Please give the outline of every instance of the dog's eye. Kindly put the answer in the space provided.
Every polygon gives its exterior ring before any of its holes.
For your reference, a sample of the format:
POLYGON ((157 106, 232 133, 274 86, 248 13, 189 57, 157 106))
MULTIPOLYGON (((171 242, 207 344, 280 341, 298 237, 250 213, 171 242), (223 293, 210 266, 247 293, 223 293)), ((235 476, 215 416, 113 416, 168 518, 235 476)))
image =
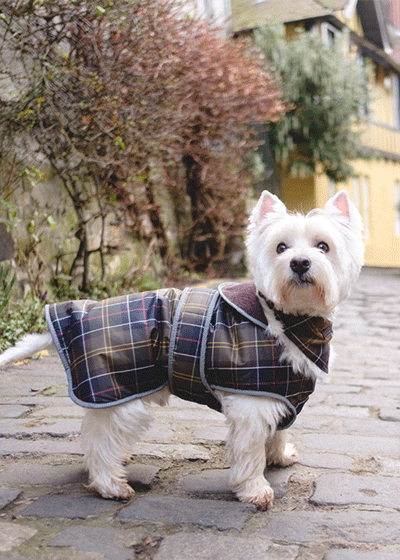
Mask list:
POLYGON ((287 245, 284 243, 279 243, 277 247, 276 252, 279 254, 283 253, 287 248, 287 245))
POLYGON ((319 242, 317 246, 317 248, 321 250, 322 252, 327 253, 329 252, 329 247, 327 243, 323 242, 319 242))

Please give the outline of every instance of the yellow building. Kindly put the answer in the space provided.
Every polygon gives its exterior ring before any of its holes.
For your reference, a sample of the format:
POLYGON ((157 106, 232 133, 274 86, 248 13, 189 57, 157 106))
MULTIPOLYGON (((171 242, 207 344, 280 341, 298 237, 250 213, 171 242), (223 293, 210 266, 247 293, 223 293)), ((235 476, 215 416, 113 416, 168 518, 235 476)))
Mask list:
POLYGON ((319 33, 327 44, 345 29, 349 29, 350 49, 368 58, 373 69, 371 89, 372 101, 363 128, 362 145, 373 150, 375 155, 372 159, 351 161, 356 176, 343 183, 334 183, 320 172, 305 180, 295 177, 288 178, 282 186, 281 196, 288 208, 306 211, 317 206, 322 207, 329 197, 342 188, 346 188, 363 216, 365 227, 365 265, 383 267, 400 267, 400 89, 399 85, 400 63, 396 62, 396 54, 399 44, 395 17, 391 17, 394 0, 231 0, 231 25, 234 32, 250 30, 266 23, 279 22, 286 24, 289 33, 293 25, 302 25, 319 33))

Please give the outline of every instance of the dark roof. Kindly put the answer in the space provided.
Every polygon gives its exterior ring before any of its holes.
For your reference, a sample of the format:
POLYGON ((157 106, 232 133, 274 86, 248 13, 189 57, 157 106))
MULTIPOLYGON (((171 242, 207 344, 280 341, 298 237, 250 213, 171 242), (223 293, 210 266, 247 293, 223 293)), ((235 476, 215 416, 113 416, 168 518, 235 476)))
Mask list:
POLYGON ((362 0, 357 2, 357 10, 363 30, 364 37, 378 47, 386 51, 390 51, 390 44, 381 4, 379 0, 362 0))

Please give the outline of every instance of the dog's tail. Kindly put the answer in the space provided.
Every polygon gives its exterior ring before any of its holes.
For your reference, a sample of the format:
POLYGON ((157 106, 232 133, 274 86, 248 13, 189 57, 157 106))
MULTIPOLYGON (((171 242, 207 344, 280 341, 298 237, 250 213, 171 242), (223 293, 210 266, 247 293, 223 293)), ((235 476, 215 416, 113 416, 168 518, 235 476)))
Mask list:
POLYGON ((20 360, 29 357, 38 352, 49 348, 52 344, 52 339, 50 333, 44 333, 40 334, 28 334, 16 343, 16 345, 5 350, 0 356, 0 368, 2 368, 14 361, 20 360))

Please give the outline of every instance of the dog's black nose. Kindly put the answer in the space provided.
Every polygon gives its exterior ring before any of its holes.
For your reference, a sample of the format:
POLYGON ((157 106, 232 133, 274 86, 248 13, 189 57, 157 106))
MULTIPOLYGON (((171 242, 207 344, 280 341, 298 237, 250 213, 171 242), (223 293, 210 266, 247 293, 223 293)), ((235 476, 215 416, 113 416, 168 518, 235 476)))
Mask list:
POLYGON ((301 276, 307 272, 311 266, 311 262, 310 259, 304 257, 300 257, 298 258, 293 258, 290 263, 290 267, 293 271, 294 272, 300 276, 301 276))

